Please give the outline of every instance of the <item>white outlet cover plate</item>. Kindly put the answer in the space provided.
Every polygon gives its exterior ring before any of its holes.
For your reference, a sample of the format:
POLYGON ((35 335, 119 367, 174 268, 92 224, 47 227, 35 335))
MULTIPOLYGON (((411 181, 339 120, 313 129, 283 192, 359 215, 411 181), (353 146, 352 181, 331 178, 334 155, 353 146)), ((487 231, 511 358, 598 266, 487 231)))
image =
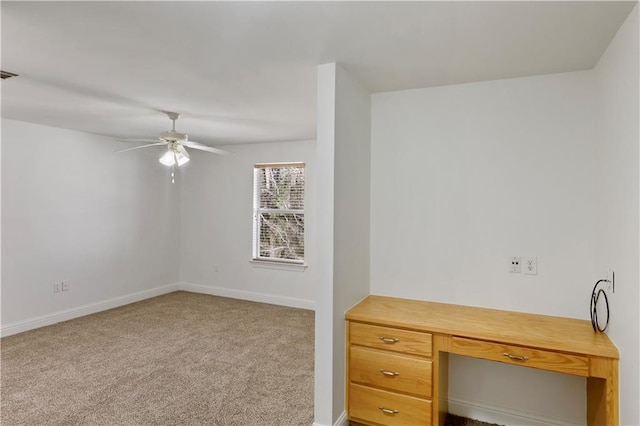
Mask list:
POLYGON ((605 278, 608 282, 606 287, 609 292, 610 293, 615 292, 615 273, 611 267, 608 267, 605 272, 605 278))
POLYGON ((512 256, 510 257, 509 258, 509 271, 512 273, 521 273, 521 258, 518 256, 512 256))
POLYGON ((537 275, 537 257, 525 257, 523 263, 523 272, 524 274, 533 275, 537 275))

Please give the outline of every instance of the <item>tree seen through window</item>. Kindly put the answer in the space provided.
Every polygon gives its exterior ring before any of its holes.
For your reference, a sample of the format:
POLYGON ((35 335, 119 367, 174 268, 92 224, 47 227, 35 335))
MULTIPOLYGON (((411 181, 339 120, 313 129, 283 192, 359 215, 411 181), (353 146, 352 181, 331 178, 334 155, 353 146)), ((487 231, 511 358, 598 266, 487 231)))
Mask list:
POLYGON ((296 262, 302 262, 304 258, 304 211, 305 169, 302 163, 294 164, 270 165, 255 165, 254 173, 254 259, 296 262))

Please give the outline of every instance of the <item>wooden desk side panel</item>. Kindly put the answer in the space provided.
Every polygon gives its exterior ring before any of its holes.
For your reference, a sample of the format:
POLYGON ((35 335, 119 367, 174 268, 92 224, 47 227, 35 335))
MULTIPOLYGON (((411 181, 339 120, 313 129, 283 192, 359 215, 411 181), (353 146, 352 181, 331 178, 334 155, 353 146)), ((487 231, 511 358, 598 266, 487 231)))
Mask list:
POLYGON ((450 343, 450 336, 437 334, 433 336, 433 388, 432 407, 433 411, 432 416, 435 425, 444 426, 445 424, 448 411, 448 355, 450 343))
POLYGON ((619 423, 619 399, 618 389, 619 383, 618 360, 601 358, 592 358, 591 363, 592 377, 587 377, 587 424, 590 426, 617 426, 619 423))
POLYGON ((349 403, 350 399, 349 394, 349 390, 351 381, 349 364, 351 344, 351 338, 350 340, 351 330, 351 321, 346 320, 345 323, 346 331, 346 341, 345 362, 346 370, 345 375, 346 379, 345 386, 345 399, 344 403, 345 407, 345 413, 347 414, 347 418, 349 418, 350 408, 349 403))

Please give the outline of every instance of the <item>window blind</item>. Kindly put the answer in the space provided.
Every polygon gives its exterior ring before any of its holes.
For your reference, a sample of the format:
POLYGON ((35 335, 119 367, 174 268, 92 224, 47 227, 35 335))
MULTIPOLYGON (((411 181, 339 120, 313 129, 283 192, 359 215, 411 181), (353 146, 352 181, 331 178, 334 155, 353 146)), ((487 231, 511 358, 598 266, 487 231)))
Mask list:
POLYGON ((263 163, 254 165, 254 225, 253 229, 254 247, 253 259, 265 260, 300 263, 304 261, 304 220, 305 164, 297 163, 263 163))

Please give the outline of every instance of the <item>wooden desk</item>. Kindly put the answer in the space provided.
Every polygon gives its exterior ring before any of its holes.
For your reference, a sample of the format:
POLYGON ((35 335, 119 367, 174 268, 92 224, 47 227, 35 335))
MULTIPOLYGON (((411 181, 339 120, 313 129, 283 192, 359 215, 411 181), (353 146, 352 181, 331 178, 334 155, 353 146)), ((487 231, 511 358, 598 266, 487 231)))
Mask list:
POLYGON ((386 425, 417 425, 444 424, 447 408, 448 353, 456 354, 587 377, 587 421, 589 425, 618 425, 618 351, 606 335, 593 333, 590 321, 378 296, 371 295, 346 313, 347 327, 347 411, 349 420, 365 424, 386 425))

